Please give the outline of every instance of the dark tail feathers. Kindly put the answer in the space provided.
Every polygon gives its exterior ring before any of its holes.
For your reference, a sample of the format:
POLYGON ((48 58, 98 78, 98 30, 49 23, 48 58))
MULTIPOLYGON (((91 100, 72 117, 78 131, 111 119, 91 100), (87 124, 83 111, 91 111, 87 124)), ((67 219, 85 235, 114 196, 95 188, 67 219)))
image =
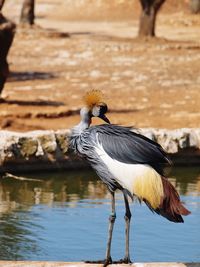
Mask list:
POLYGON ((185 216, 190 214, 191 212, 184 207, 180 200, 179 194, 178 193, 173 185, 164 177, 162 177, 162 180, 164 192, 164 196, 159 208, 155 209, 152 208, 148 202, 149 201, 144 200, 144 201, 150 209, 151 211, 155 212, 160 215, 164 217, 170 221, 177 223, 183 223, 184 221, 181 215, 183 215, 185 216))
POLYGON ((162 181, 164 190, 164 196, 161 204, 159 208, 155 210, 155 212, 161 215, 169 220, 173 222, 178 222, 176 223, 184 222, 182 216, 180 215, 184 215, 185 216, 190 214, 191 212, 184 207, 180 200, 179 194, 178 193, 173 185, 164 177, 162 177, 162 181))

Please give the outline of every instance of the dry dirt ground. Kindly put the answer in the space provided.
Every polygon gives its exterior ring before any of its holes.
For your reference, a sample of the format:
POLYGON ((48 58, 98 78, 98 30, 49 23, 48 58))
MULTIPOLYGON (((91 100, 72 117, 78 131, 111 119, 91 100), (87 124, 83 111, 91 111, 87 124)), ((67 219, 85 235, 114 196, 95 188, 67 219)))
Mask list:
MULTIPOLYGON (((110 7, 104 6, 96 10, 88 9, 84 6, 69 6, 70 1, 52 0, 37 0, 36 5, 36 26, 31 29, 18 28, 14 42, 9 55, 11 75, 3 91, 2 96, 4 100, 0 105, 0 125, 1 129, 24 131, 40 129, 59 129, 72 127, 79 120, 78 111, 82 104, 82 95, 91 88, 97 88, 102 90, 110 110, 108 116, 113 123, 143 127, 177 128, 182 127, 200 127, 200 15, 191 15, 184 6, 177 6, 173 10, 173 1, 167 5, 160 14, 156 31, 158 38, 154 40, 141 40, 137 38, 139 7, 136 3, 133 17, 131 17, 130 7, 126 8, 118 5, 110 7)), ((20 0, 7 0, 3 11, 5 15, 18 22, 21 4, 20 0)), ((95 120, 95 124, 101 121, 95 120)), ((74 0, 73 4, 79 2, 74 0)))

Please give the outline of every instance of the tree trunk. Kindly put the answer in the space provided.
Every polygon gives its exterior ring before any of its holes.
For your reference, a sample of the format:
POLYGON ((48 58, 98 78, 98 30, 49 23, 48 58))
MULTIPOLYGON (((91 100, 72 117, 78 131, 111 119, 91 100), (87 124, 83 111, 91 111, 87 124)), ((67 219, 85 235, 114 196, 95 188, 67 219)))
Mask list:
POLYGON ((20 21, 20 23, 28 25, 33 25, 34 23, 34 17, 35 19, 34 10, 34 2, 36 1, 32 0, 24 0, 21 12, 20 21))
POLYGON ((200 0, 190 0, 190 8, 192 13, 195 14, 200 13, 200 0))
POLYGON ((162 5, 166 0, 140 0, 142 10, 140 18, 139 32, 139 36, 147 36, 154 37, 155 35, 155 31, 156 17, 159 10, 162 5))
POLYGON ((4 84, 6 80, 9 73, 9 67, 7 61, 7 56, 13 40, 15 32, 15 24, 7 19, 0 13, 0 95, 3 89, 4 85, 4 84))
POLYGON ((0 0, 0 12, 1 10, 2 9, 5 2, 5 0, 0 0))

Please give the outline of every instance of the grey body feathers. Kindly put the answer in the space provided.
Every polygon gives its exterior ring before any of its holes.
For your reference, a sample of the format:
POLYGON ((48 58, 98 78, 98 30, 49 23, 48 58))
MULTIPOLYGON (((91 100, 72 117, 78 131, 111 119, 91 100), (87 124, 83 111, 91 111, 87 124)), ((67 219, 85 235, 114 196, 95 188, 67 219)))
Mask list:
POLYGON ((149 165, 162 175, 164 175, 164 170, 166 166, 170 163, 166 153, 163 150, 160 145, 149 139, 139 134, 134 132, 128 127, 124 127, 116 125, 108 124, 102 124, 104 125, 92 126, 85 129, 80 133, 72 132, 70 139, 70 147, 74 152, 87 159, 98 175, 102 180, 108 186, 111 191, 115 191, 117 188, 122 189, 120 185, 116 182, 115 178, 109 171, 107 166, 100 158, 94 148, 99 144, 101 144, 106 153, 112 158, 118 161, 128 164, 147 164, 149 165))

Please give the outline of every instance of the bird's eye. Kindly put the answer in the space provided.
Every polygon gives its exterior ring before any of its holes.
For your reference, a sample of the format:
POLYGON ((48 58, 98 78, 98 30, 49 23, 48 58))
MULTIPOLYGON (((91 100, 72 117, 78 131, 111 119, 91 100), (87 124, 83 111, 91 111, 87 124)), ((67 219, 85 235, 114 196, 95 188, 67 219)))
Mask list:
POLYGON ((108 109, 106 104, 104 103, 100 103, 100 104, 94 107, 93 107, 92 111, 92 115, 95 117, 98 117, 106 113, 108 109))
POLYGON ((100 104, 99 106, 101 115, 102 114, 105 114, 106 113, 108 109, 106 104, 102 103, 104 104, 100 104))

